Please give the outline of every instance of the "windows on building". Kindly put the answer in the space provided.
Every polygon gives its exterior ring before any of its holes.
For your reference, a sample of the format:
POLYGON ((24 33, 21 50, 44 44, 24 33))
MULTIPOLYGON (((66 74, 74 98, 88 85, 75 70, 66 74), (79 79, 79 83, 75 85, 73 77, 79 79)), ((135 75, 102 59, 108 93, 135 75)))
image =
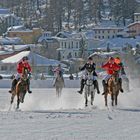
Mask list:
POLYGON ((79 43, 77 41, 76 43, 76 48, 80 47, 79 46, 79 43))
POLYGON ((67 47, 67 43, 65 41, 65 49, 67 47))
POLYGON ((1 66, 1 71, 6 71, 8 69, 7 66, 1 66))

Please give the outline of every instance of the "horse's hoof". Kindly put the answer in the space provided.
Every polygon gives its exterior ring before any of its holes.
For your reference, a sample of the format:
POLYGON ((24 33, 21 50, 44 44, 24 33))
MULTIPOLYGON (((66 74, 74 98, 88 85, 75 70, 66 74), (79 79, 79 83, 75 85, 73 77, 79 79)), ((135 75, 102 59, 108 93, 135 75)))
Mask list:
POLYGON ((24 100, 19 101, 22 103, 24 103, 24 100))

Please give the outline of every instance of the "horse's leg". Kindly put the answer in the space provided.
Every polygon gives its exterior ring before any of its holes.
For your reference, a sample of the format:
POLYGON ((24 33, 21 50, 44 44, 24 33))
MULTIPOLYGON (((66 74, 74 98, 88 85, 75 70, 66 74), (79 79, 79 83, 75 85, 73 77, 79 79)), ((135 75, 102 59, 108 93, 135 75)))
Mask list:
POLYGON ((22 103, 24 102, 25 95, 27 91, 25 91, 23 92, 22 103))
POLYGON ((20 93, 20 97, 19 95, 20 99, 20 102, 23 103, 24 101, 25 93, 27 92, 23 91, 21 92, 20 93))
POLYGON ((58 88, 58 97, 60 97, 60 88, 58 88))
POLYGON ((59 97, 61 97, 61 93, 62 89, 60 87, 59 89, 59 97))
POLYGON ((19 109, 20 100, 19 93, 17 93, 17 108, 15 109, 19 109))
POLYGON ((59 90, 56 86, 56 95, 59 99, 59 90))
POLYGON ((111 94, 112 106, 114 106, 114 94, 113 93, 111 94))
POLYGON ((119 92, 118 90, 117 93, 115 96, 115 105, 117 106, 118 101, 117 100, 119 92))
POLYGON ((96 93, 92 91, 91 94, 91 105, 93 105, 94 98, 95 94, 96 93))
POLYGON ((12 93, 11 100, 11 105, 13 103, 15 95, 12 93))
POLYGON ((85 95, 85 106, 89 105, 88 104, 88 94, 86 90, 85 95))
POLYGON ((106 92, 104 96, 105 100, 105 106, 107 106, 107 94, 106 92))

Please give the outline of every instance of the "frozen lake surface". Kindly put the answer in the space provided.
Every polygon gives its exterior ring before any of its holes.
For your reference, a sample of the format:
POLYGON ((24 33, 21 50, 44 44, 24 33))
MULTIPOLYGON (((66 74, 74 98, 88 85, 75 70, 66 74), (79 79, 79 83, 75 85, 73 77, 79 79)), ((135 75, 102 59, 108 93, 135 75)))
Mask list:
POLYGON ((88 106, 86 109, 84 106, 84 96, 77 93, 78 89, 74 88, 65 88, 60 99, 56 98, 55 89, 52 88, 48 89, 34 88, 32 89, 33 93, 26 95, 24 104, 20 106, 21 111, 15 111, 16 104, 14 103, 10 111, 8 111, 10 104, 10 95, 7 91, 10 89, 4 88, 0 90, 0 139, 3 140, 140 140, 140 134, 139 132, 140 128, 140 101, 139 103, 140 97, 139 90, 138 88, 128 93, 120 93, 119 98, 119 103, 118 107, 111 108, 113 107, 109 106, 109 108, 104 107, 104 97, 100 94, 96 94, 95 99, 94 106, 88 106))

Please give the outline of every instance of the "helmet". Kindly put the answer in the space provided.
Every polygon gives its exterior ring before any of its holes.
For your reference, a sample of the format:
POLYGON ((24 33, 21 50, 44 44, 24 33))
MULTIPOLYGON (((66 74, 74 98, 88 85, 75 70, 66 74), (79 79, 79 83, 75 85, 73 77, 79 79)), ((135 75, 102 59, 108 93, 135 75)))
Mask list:
POLYGON ((88 60, 93 60, 92 57, 89 57, 88 60))
POLYGON ((113 62, 114 58, 115 57, 109 57, 109 61, 112 60, 113 62))
POLYGON ((109 62, 110 63, 114 63, 114 58, 113 57, 109 57, 108 63, 109 62))
POLYGON ((24 56, 22 59, 23 61, 28 60, 29 60, 27 56, 24 56))

